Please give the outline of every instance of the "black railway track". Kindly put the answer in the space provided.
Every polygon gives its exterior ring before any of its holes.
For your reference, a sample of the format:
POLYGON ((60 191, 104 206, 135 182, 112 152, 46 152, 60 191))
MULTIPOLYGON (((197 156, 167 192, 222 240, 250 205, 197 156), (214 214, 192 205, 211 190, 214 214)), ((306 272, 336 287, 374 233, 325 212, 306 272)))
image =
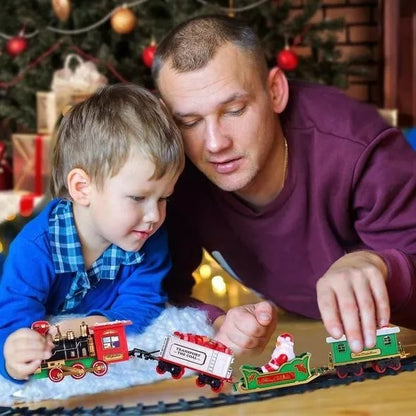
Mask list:
POLYGON ((356 382, 361 382, 370 379, 376 379, 387 376, 391 376, 399 374, 405 371, 412 371, 416 370, 416 356, 401 359, 402 366, 398 373, 388 368, 382 375, 370 369, 366 370, 361 376, 350 375, 343 379, 339 379, 333 372, 324 374, 308 383, 300 385, 290 386, 267 390, 232 394, 225 394, 221 393, 214 397, 207 398, 201 395, 198 399, 188 400, 180 399, 175 402, 166 403, 161 401, 157 403, 148 405, 140 403, 134 406, 127 407, 120 405, 110 408, 99 406, 89 409, 82 407, 78 407, 71 409, 60 407, 49 409, 42 407, 35 409, 30 409, 27 407, 0 407, 0 416, 26 416, 31 415, 48 416, 57 415, 80 416, 106 416, 119 415, 126 416, 149 415, 155 415, 205 409, 218 407, 266 400, 292 394, 299 394, 307 391, 311 391, 341 385, 346 385, 356 382))

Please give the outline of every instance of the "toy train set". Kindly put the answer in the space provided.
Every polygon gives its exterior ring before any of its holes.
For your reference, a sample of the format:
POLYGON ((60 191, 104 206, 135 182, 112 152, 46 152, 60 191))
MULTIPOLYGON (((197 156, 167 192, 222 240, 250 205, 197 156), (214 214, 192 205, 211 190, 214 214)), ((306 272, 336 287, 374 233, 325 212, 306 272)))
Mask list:
MULTIPOLYGON (((277 370, 264 372, 258 367, 243 364, 240 368, 241 378, 234 383, 232 379, 232 366, 234 359, 232 351, 221 343, 206 336, 176 332, 166 337, 160 350, 151 352, 136 348, 129 350, 125 330, 126 325, 130 325, 132 321, 116 321, 97 324, 89 327, 83 322, 80 327, 80 336, 75 336, 73 331, 68 331, 64 337, 58 329, 54 339, 55 346, 49 359, 43 361, 34 374, 34 378, 48 378, 57 383, 68 375, 75 379, 82 379, 88 371, 97 376, 104 376, 112 363, 129 360, 133 357, 158 361, 155 370, 159 375, 169 371, 173 379, 180 379, 187 368, 197 373, 196 384, 199 388, 208 385, 215 392, 220 392, 225 382, 232 383, 233 390, 237 392, 246 392, 273 389, 309 383, 323 375, 332 372, 342 379, 350 375, 360 376, 369 369, 379 374, 384 373, 388 368, 396 372, 401 368, 401 362, 407 355, 397 338, 399 327, 385 327, 377 330, 376 345, 357 354, 351 351, 344 335, 339 340, 329 337, 325 340, 331 347, 327 367, 310 368, 311 353, 307 352, 297 355, 292 359, 283 361, 277 370)), ((50 328, 48 321, 36 321, 31 328, 45 336, 50 328)))

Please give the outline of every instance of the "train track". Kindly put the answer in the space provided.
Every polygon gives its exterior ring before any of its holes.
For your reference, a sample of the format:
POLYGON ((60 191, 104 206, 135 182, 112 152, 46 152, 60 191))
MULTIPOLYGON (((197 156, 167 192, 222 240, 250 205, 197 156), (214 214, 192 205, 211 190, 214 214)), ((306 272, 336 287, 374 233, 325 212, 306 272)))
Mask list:
POLYGON ((135 406, 127 407, 120 405, 110 408, 105 408, 100 406, 90 409, 79 407, 72 409, 67 409, 60 407, 49 409, 42 407, 35 409, 30 409, 26 407, 0 407, 0 416, 26 416, 31 415, 48 416, 57 415, 80 416, 108 416, 119 415, 126 416, 149 415, 155 415, 186 411, 219 407, 265 400, 292 394, 299 394, 307 391, 311 391, 341 385, 346 385, 356 382, 360 382, 369 379, 377 379, 381 377, 396 375, 406 371, 416 371, 416 356, 401 359, 402 367, 398 372, 388 369, 385 373, 380 374, 372 370, 367 370, 360 376, 352 375, 340 380, 334 373, 326 373, 308 383, 301 385, 284 387, 263 391, 256 391, 248 393, 230 394, 225 394, 221 393, 214 397, 209 398, 202 396, 197 399, 191 400, 178 399, 178 401, 166 403, 161 401, 155 404, 147 405, 140 403, 135 406))

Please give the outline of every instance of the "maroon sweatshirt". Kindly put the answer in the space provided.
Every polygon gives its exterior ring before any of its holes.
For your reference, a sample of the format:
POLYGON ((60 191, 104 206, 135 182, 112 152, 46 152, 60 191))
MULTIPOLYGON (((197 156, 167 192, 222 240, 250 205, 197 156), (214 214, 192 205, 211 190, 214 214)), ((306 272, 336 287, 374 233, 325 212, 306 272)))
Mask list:
MULTIPOLYGON (((408 144, 399 130, 388 125, 372 106, 352 100, 334 88, 297 82, 291 82, 289 103, 281 117, 282 127, 288 143, 289 155, 287 176, 284 188, 278 197, 267 206, 257 212, 246 206, 231 193, 220 190, 207 180, 189 161, 168 207, 168 227, 174 266, 173 272, 166 282, 171 299, 178 300, 190 295, 193 283, 191 273, 201 261, 201 248, 220 253, 236 276, 246 285, 259 292, 282 308, 312 318, 320 318, 317 302, 316 282, 336 260, 348 252, 360 250, 373 250, 384 258, 389 268, 387 285, 392 309, 392 323, 416 329, 416 154, 408 144)), ((211 317, 216 318, 217 312, 211 308, 211 317)))

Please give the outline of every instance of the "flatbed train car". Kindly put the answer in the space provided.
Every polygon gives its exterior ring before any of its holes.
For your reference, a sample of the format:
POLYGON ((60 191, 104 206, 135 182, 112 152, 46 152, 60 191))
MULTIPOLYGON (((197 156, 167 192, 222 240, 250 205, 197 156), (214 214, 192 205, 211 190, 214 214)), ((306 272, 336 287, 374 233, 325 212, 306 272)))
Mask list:
MULTIPOLYGON (((58 382, 68 375, 75 379, 83 378, 89 372, 97 376, 105 375, 110 364, 135 358, 158 361, 155 370, 159 375, 169 371, 173 379, 180 379, 188 368, 197 373, 196 384, 199 388, 208 385, 215 392, 220 392, 225 382, 232 383, 234 392, 245 392, 295 386, 308 383, 329 372, 335 372, 339 378, 344 378, 349 374, 359 376, 369 368, 381 374, 389 368, 397 372, 401 367, 401 360, 408 355, 404 350, 397 338, 400 329, 396 327, 387 327, 377 330, 375 346, 356 354, 351 351, 344 336, 339 339, 329 337, 325 340, 331 347, 327 366, 313 369, 310 364, 311 356, 310 352, 305 352, 284 363, 275 371, 263 372, 261 368, 245 364, 240 367, 241 377, 237 382, 233 382, 232 375, 233 353, 228 347, 206 336, 179 332, 166 336, 159 351, 149 352, 136 348, 129 350, 125 329, 132 321, 115 321, 97 324, 89 328, 84 322, 80 327, 80 336, 75 337, 71 330, 63 336, 58 330, 54 340, 55 347, 51 358, 42 361, 40 366, 33 376, 37 378, 47 377, 54 382, 58 382)), ((46 336, 50 324, 44 320, 33 323, 32 328, 46 336)))

